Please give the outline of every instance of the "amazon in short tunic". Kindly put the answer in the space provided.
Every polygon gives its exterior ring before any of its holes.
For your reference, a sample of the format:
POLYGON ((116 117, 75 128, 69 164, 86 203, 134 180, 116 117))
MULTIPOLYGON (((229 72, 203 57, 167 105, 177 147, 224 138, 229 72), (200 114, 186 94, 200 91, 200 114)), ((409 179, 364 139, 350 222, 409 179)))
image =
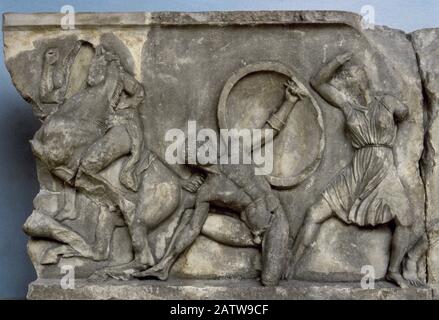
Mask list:
MULTIPOLYGON (((403 186, 398 176, 393 157, 393 145, 396 137, 397 129, 392 106, 388 106, 388 101, 397 101, 396 99, 383 96, 379 96, 374 98, 368 107, 349 105, 344 106, 348 134, 352 140, 352 144, 355 150, 352 162, 340 171, 324 192, 323 196, 337 216, 348 224, 355 224, 359 226, 373 226, 389 222, 398 214, 404 214, 403 210, 409 210, 410 204, 403 186)), ((403 106, 404 118, 407 114, 407 107, 403 106)))

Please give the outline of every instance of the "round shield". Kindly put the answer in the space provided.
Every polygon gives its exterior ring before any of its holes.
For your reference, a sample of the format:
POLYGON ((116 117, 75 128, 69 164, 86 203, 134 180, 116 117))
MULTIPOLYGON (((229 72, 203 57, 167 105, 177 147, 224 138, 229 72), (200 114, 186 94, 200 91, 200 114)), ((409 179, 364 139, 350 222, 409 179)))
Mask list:
POLYGON ((273 166, 271 174, 267 175, 267 179, 272 186, 280 188, 290 188, 300 183, 310 176, 319 166, 323 153, 325 145, 324 125, 320 108, 305 85, 297 79, 297 74, 284 64, 277 62, 262 62, 243 67, 236 72, 227 80, 220 97, 218 108, 219 129, 262 129, 269 118, 281 105, 285 100, 285 82, 292 79, 302 89, 306 90, 309 96, 297 102, 294 108, 288 117, 284 127, 273 141, 273 166))

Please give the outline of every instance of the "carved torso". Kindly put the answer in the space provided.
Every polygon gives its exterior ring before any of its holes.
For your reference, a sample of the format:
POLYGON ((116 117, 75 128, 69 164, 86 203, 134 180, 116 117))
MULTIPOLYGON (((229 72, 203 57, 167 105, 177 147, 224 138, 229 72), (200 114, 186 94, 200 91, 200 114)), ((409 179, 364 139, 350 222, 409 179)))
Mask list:
POLYGON ((362 106, 350 105, 350 110, 347 115, 346 126, 354 148, 359 149, 366 146, 385 146, 392 148, 396 136, 397 128, 392 110, 383 102, 383 97, 375 96, 368 106, 362 106))

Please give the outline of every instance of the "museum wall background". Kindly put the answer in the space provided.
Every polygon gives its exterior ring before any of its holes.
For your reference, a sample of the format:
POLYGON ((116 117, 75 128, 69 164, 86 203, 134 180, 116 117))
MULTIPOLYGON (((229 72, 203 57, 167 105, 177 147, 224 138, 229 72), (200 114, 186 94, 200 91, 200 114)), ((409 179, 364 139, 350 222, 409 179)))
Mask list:
MULTIPOLYGON (((0 298, 21 298, 25 296, 28 283, 36 277, 26 252, 26 244, 27 238, 22 231, 22 224, 32 211, 32 200, 38 191, 34 160, 28 141, 39 127, 38 121, 33 117, 30 106, 20 96, 12 84, 3 61, 3 52, 0 53, 0 187, 0 298)), ((104 1, 95 0, 79 1, 51 0, 32 1, 26 0, 1 0, 0 5, 0 12, 58 12, 63 5, 72 5, 76 11, 189 11, 244 10, 342 10, 361 13, 361 6, 370 5, 374 7, 376 24, 389 26, 407 31, 431 27, 438 27, 439 3, 435 0, 384 0, 365 1, 341 0, 310 0, 306 1, 292 0, 247 0, 243 1, 229 0, 165 0, 161 1, 145 0, 141 1, 129 0, 120 1, 116 0, 104 1)), ((0 34, 0 41, 4 40, 0 34)))

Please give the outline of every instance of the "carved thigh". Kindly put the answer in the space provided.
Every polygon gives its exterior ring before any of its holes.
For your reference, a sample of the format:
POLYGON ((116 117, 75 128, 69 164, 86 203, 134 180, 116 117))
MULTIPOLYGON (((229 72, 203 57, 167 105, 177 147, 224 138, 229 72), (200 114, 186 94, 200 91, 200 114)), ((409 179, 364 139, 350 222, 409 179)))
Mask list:
POLYGON ((130 138, 126 129, 121 126, 111 128, 102 138, 101 138, 92 145, 86 152, 81 164, 82 168, 87 172, 96 173, 108 166, 111 163, 124 155, 128 154, 130 151, 130 144, 131 146, 130 138))
POLYGON ((143 178, 143 182, 139 191, 139 201, 136 212, 136 218, 139 221, 134 223, 142 223, 150 230, 155 228, 168 217, 175 212, 179 205, 181 200, 181 187, 179 184, 177 179, 170 173, 168 168, 158 161, 155 161, 145 173, 143 178))

